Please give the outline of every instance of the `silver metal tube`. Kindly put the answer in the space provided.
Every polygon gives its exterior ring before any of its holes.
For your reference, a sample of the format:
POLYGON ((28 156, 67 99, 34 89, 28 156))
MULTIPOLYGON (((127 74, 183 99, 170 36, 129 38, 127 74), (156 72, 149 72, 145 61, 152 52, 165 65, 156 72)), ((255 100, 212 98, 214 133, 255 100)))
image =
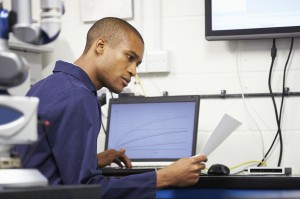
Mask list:
POLYGON ((12 10, 16 12, 17 14, 17 23, 24 24, 31 24, 32 22, 32 13, 31 0, 11 0, 12 10))

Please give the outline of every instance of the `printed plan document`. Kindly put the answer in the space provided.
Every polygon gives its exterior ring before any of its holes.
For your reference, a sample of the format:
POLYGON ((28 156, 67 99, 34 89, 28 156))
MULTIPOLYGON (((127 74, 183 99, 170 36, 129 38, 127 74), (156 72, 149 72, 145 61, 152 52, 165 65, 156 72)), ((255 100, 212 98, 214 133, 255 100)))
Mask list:
POLYGON ((241 125, 241 122, 238 121, 232 117, 227 114, 224 114, 224 115, 219 123, 208 140, 198 155, 203 155, 207 156, 219 146, 229 135, 241 125))

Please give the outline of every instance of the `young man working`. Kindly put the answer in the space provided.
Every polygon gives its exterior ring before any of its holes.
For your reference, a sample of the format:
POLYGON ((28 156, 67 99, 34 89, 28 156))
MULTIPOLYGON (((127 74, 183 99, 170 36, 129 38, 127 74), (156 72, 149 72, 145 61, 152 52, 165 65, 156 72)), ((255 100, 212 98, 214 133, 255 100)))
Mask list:
POLYGON ((136 68, 142 61, 144 50, 144 42, 141 36, 135 28, 125 21, 117 18, 108 17, 97 21, 88 31, 85 49, 81 56, 73 63, 57 61, 52 75, 32 86, 27 95, 39 97, 40 101, 38 112, 39 118, 50 122, 50 127, 39 127, 39 141, 31 146, 17 146, 17 151, 21 155, 24 167, 31 168, 37 168, 48 178, 50 185, 65 184, 101 184, 103 198, 155 198, 156 190, 169 186, 188 186, 197 183, 201 170, 205 168, 204 162, 208 159, 204 156, 182 158, 171 165, 158 171, 128 176, 119 179, 115 178, 107 178, 102 176, 100 168, 109 164, 119 158, 127 167, 131 167, 131 162, 125 154, 125 149, 117 151, 113 149, 97 154, 97 139, 101 124, 101 110, 96 91, 105 87, 116 93, 120 93, 129 83, 132 76, 136 76, 136 68))

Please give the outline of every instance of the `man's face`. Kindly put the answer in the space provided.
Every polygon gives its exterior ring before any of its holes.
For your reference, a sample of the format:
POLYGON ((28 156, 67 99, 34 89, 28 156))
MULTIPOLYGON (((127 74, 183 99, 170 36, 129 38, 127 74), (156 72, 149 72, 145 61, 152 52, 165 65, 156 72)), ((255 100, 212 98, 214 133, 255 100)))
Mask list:
POLYGON ((141 62, 143 57, 144 49, 144 45, 138 36, 133 33, 129 33, 127 39, 123 39, 119 44, 113 47, 107 43, 104 44, 104 48, 103 53, 99 58, 100 62, 98 63, 97 72, 97 78, 101 85, 116 93, 120 93, 129 83, 131 79, 131 77, 136 75, 136 68, 141 62))

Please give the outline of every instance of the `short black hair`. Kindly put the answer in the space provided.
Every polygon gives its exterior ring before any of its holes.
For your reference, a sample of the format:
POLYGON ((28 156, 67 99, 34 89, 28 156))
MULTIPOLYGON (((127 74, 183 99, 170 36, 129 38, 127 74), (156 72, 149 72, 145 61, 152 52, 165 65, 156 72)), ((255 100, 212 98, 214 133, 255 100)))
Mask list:
POLYGON ((100 37, 102 37, 112 44, 115 44, 119 42, 124 36, 128 31, 134 32, 140 39, 144 45, 144 41, 141 35, 137 30, 137 29, 130 24, 126 21, 122 19, 114 17, 106 17, 101 19, 94 23, 87 33, 86 44, 84 51, 85 54, 91 47, 94 41, 98 39, 100 37))

